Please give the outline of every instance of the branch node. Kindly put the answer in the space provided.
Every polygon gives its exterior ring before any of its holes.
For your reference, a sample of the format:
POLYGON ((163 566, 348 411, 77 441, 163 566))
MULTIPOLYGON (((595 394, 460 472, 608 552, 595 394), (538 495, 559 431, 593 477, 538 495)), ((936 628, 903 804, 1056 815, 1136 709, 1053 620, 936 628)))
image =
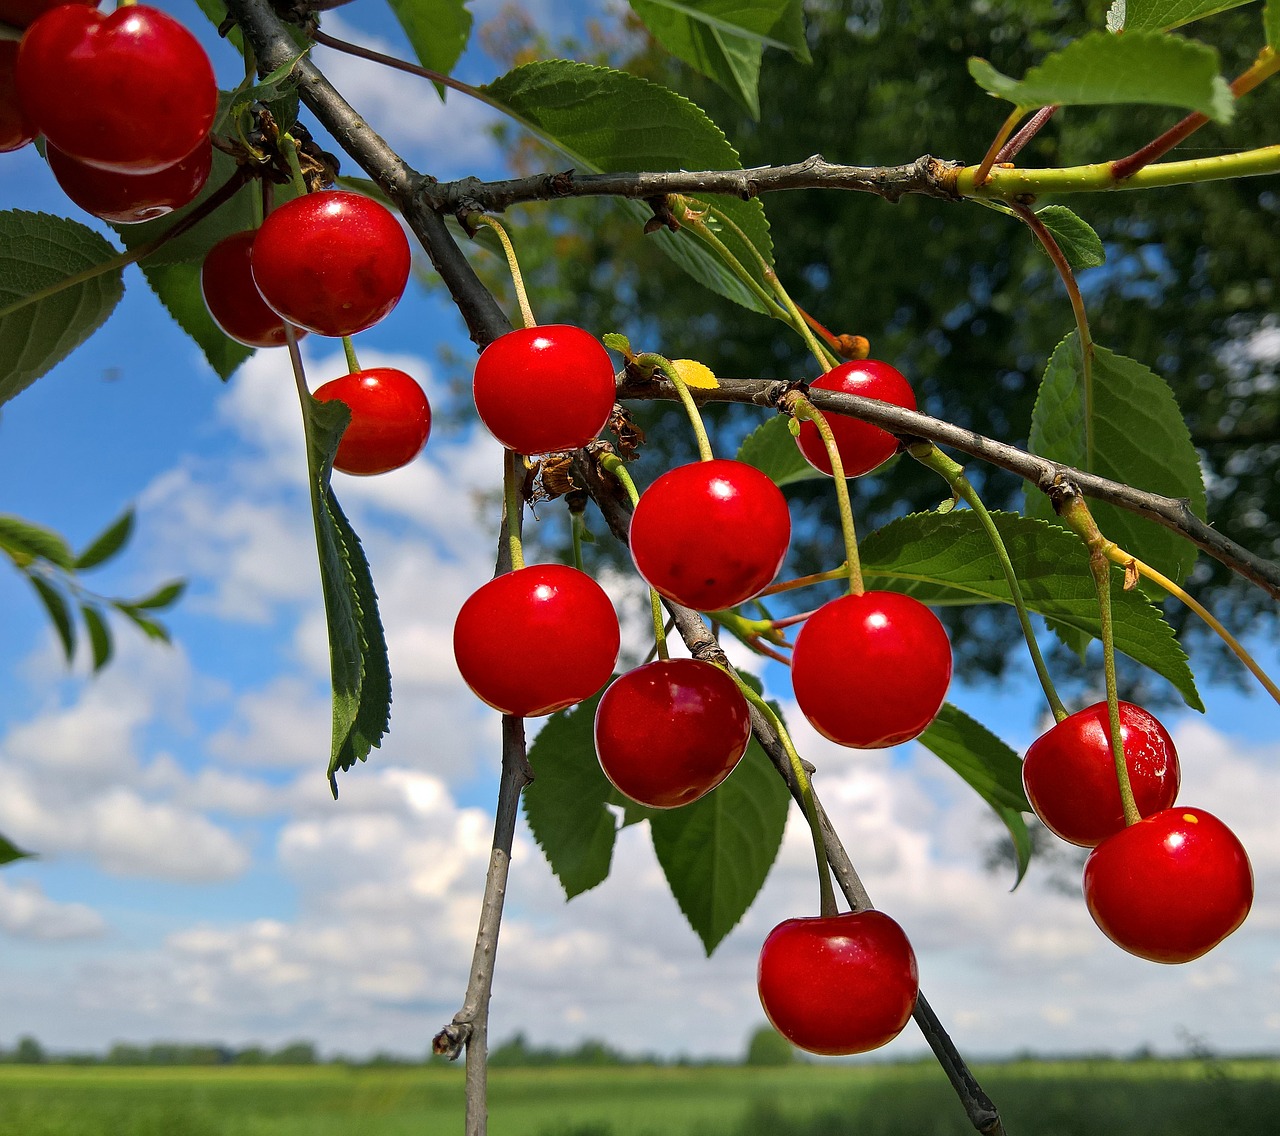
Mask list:
POLYGON ((647 220, 642 231, 647 235, 665 228, 673 233, 679 231, 680 225, 670 207, 667 195, 656 195, 644 199, 653 211, 654 216, 647 220))
POLYGON ((471 1023, 455 1020, 434 1036, 432 1043, 432 1052, 437 1055, 443 1056, 452 1061, 459 1057, 470 1038, 472 1030, 471 1023))

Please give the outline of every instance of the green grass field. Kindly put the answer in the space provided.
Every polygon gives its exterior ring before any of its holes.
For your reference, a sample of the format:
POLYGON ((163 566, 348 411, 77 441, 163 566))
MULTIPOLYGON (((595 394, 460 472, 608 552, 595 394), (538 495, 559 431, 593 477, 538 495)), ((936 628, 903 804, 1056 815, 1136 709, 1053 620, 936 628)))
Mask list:
MULTIPOLYGON (((492 1072, 489 1131, 495 1136, 945 1136, 973 1132, 937 1067, 923 1064, 906 1066, 799 1066, 781 1069, 707 1068, 502 1069, 492 1072)), ((455 1136, 463 1131, 461 1068, 357 1069, 329 1066, 294 1068, 139 1068, 0 1065, 0 1136, 455 1136)), ((978 1075, 1001 1109, 1011 1136, 1181 1136, 1271 1134, 1280 1115, 1280 1062, 1187 1061, 1022 1063, 983 1068, 978 1075)))

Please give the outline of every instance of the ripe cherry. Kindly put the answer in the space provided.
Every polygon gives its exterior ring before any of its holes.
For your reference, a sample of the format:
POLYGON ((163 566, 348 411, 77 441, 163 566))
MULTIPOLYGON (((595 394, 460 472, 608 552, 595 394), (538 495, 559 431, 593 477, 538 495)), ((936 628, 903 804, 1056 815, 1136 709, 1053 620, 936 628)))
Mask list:
POLYGON ((765 1013, 776 1029, 796 1046, 815 1054, 838 1055, 865 1052, 883 1046, 899 1034, 912 1014, 918 995, 918 973, 915 955, 903 930, 892 918, 874 909, 825 917, 789 919, 775 927, 763 944, 758 963, 758 990, 765 1013))
MULTIPOLYGON (((1032 743, 1023 762, 1022 777, 1028 799, 1040 820, 1061 839, 1089 848, 1126 827, 1111 747, 1107 702, 1100 702, 1065 718, 1032 743)), ((1119 705, 1122 739, 1131 786, 1140 815, 1147 816, 1174 805, 1180 782, 1180 770, 1175 745, 1159 721, 1144 709, 1123 701, 1119 705)))
POLYGON ((18 99, 15 77, 15 68, 19 46, 16 41, 0 40, 0 152, 9 152, 17 150, 33 141, 39 132, 37 126, 23 110, 18 99))
POLYGON ((125 6, 105 15, 90 7, 68 4, 50 9, 33 22, 24 35, 18 59, 17 82, 22 105, 47 139, 66 154, 88 164, 125 172, 150 173, 183 160, 209 132, 216 113, 217 89, 211 65, 199 42, 182 24, 158 10, 142 5, 125 6))
POLYGON ((289 322, 330 337, 353 335, 376 324, 394 308, 404 292, 411 265, 410 246, 396 217, 380 203, 362 195, 345 191, 327 191, 303 195, 284 204, 267 216, 252 246, 252 273, 258 288, 267 305, 289 322))
MULTIPOLYGON (((881 361, 867 359, 843 363, 809 384, 811 389, 828 390, 880 400, 911 410, 917 409, 914 392, 906 378, 892 366, 881 361)), ((892 434, 868 423, 839 414, 827 414, 827 420, 833 433, 846 477, 860 476, 876 468, 896 452, 899 443, 892 434)), ((832 467, 817 427, 810 421, 803 421, 796 441, 805 459, 815 468, 828 475, 832 475, 832 467)))
POLYGON ((454 627, 454 651, 460 674, 477 696, 497 710, 521 718, 548 714, 581 701, 598 691, 610 677, 620 647, 620 631, 614 607, 603 589, 587 574, 559 563, 524 567, 494 578, 470 596, 463 604, 454 627))
POLYGON ((1190 961, 1208 952, 1244 922, 1253 900, 1253 875, 1247 855, 1236 835, 1217 818, 1199 809, 1178 807, 1162 810, 1104 840, 1088 855, 1083 876, 1084 898, 1094 920, 1107 937, 1128 952, 1155 962, 1178 963, 1190 961))
POLYGON ((685 606, 708 612, 733 607, 756 595, 771 583, 786 557, 792 528, 786 500, 776 484, 763 472, 736 460, 717 459, 679 466, 661 475, 641 494, 630 523, 630 549, 638 571, 649 584, 661 594, 685 606))
POLYGON ((372 368, 352 373, 324 384, 314 392, 314 398, 322 402, 336 399, 346 404, 351 412, 351 419, 343 434, 334 459, 334 468, 349 474, 360 475, 378 474, 406 465, 423 449, 430 431, 431 415, 427 398, 419 384, 405 372, 392 368, 372 368))
POLYGON ((582 448, 604 428, 615 403, 614 365, 602 344, 587 332, 572 325, 546 325, 514 330, 492 341, 481 353, 474 372, 473 390, 477 413, 488 429, 505 447, 526 455, 582 448))
POLYGON ((603 771, 618 790, 633 800, 653 808, 673 808, 692 802, 716 787, 730 774, 747 749, 751 732, 749 707, 730 675, 713 664, 691 658, 653 661, 618 677, 606 690, 599 703, 594 722, 595 748, 603 771))
POLYGON ((858 748, 883 748, 917 737, 936 716, 945 697, 953 665, 949 640, 940 621, 927 607, 903 593, 875 591, 841 597, 822 606, 806 620, 796 639, 792 654, 792 681, 797 704, 817 731, 838 744, 858 748))
POLYGON ((134 224, 156 219, 190 203, 205 185, 212 167, 212 146, 207 137, 200 141, 194 151, 181 161, 155 172, 138 174, 107 170, 85 164, 63 153, 51 143, 46 143, 46 156, 51 170, 62 189, 73 202, 88 213, 114 224, 134 224))
MULTIPOLYGON (((201 269, 201 286, 204 302, 212 319, 227 336, 247 346, 256 347, 282 346, 286 343, 285 323, 263 300, 254 282, 251 267, 252 248, 257 231, 247 230, 230 235, 218 242, 207 253, 201 269)), ((294 334, 300 339, 308 333, 299 327, 294 334)))
POLYGON ((0 22, 19 28, 25 28, 41 15, 50 9, 68 3, 78 3, 97 8, 96 0, 0 0, 0 22))

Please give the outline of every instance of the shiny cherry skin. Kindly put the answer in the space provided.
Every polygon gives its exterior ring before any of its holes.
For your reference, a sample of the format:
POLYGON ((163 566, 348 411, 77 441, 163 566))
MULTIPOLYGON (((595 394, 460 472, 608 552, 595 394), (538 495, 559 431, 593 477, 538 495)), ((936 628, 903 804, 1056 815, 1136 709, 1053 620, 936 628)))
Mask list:
POLYGON ((1241 842, 1223 822, 1201 809, 1178 807, 1162 810, 1106 839, 1090 853, 1084 868, 1083 892, 1091 916, 1106 936, 1129 953, 1155 962, 1182 963, 1201 957, 1238 928, 1251 910, 1254 888, 1251 866, 1241 842))
MULTIPOLYGON (((827 390, 880 400, 914 411, 917 407, 914 391, 905 377, 892 366, 882 361, 868 359, 843 363, 809 384, 811 389, 827 390)), ((898 440, 885 430, 854 418, 830 413, 825 415, 833 433, 846 478, 860 476, 873 470, 894 454, 898 447, 898 440)), ((830 459, 816 426, 810 421, 803 421, 796 441, 805 459, 815 468, 828 475, 833 474, 830 459)))
POLYGON ((46 11, 67 3, 77 3, 96 8, 96 0, 0 0, 0 22, 19 28, 27 27, 46 11))
POLYGON ((18 89, 24 108, 48 140, 64 153, 84 163, 122 172, 151 173, 183 160, 209 132, 216 114, 217 89, 211 64, 196 38, 181 24, 161 11, 142 5, 125 6, 105 15, 90 7, 70 4, 50 9, 33 22, 24 35, 17 64, 18 89))
POLYGON ((39 133, 37 126, 23 110, 18 99, 15 72, 19 44, 15 41, 0 40, 0 153, 15 151, 32 142, 39 133))
POLYGON ((478 415, 495 438, 507 448, 525 455, 579 449, 598 435, 609 419, 616 399, 613 363, 603 345, 586 331, 571 325, 545 325, 510 331, 491 342, 480 355, 474 372, 473 393, 478 415))
POLYGON ((46 145, 47 160, 56 180, 70 199, 83 210, 113 224, 134 224, 156 219, 188 204, 197 196, 207 180, 212 167, 212 145, 206 136, 184 160, 152 173, 136 174, 107 170, 85 164, 61 152, 51 142, 46 145))
POLYGON ((564 564, 531 565, 494 578, 464 601, 454 626, 454 654, 461 676, 480 699, 501 712, 518 717, 538 717, 572 705, 594 694, 609 680, 621 644, 617 615, 605 591, 588 575, 564 564))
POLYGON ((821 1055, 845 1055, 870 1051, 888 1043, 900 1033, 914 1010, 919 988, 917 961, 908 939, 897 922, 880 911, 868 910, 825 917, 789 919, 778 925, 765 940, 759 958, 757 979, 760 999, 768 1019, 780 1033, 801 1049, 821 1055))
POLYGON ((641 495, 631 518, 629 539, 632 556, 639 573, 659 593, 687 607, 709 612, 733 607, 753 597, 773 582, 788 552, 791 528, 788 506, 782 492, 768 476, 753 467, 732 459, 715 459, 677 467, 661 475, 641 495))
MULTIPOLYGON (((252 248, 256 234, 256 230, 245 230, 224 238, 212 247, 206 255, 201 267, 201 286, 203 299, 211 317, 225 335, 242 344, 251 347, 272 347, 286 345, 285 323, 263 300, 254 282, 251 267, 252 248)), ((299 327, 294 333, 299 340, 308 333, 299 327)))
POLYGON ((425 445, 430 430, 431 414, 427 398, 420 385, 408 373, 392 368, 371 368, 349 374, 324 384, 314 392, 314 398, 321 401, 339 400, 351 410, 351 419, 343 434, 334 459, 334 468, 352 475, 374 475, 404 466, 414 459, 425 445))
POLYGON ((714 789, 731 773, 747 749, 751 734, 749 708, 729 673, 710 663, 689 658, 652 661, 620 676, 606 690, 599 703, 594 722, 595 749, 603 771, 617 789, 632 800, 654 808, 673 808, 690 803, 714 789))
POLYGON ((806 620, 796 638, 792 654, 792 682, 797 704, 816 730, 831 741, 854 748, 879 748, 891 746, 916 738, 936 716, 945 698, 952 670, 952 655, 947 635, 939 619, 919 601, 902 593, 869 591, 859 595, 845 595, 822 606, 806 620))
POLYGON ((405 289, 411 266, 410 245, 395 215, 377 201, 359 194, 337 190, 305 194, 284 204, 267 216, 252 246, 252 272, 259 291, 269 307, 290 323, 327 336, 337 337, 356 334, 378 323, 397 305, 405 289))
MULTIPOLYGON (((1083 847, 1093 847, 1126 827, 1111 748, 1107 702, 1100 702, 1065 718, 1032 743, 1022 765, 1022 778, 1027 797, 1040 820, 1061 839, 1083 847)), ((1122 739, 1131 786, 1140 815, 1147 816, 1174 805, 1180 783, 1180 768, 1175 746, 1160 721, 1140 707, 1121 700, 1119 707, 1122 739)))

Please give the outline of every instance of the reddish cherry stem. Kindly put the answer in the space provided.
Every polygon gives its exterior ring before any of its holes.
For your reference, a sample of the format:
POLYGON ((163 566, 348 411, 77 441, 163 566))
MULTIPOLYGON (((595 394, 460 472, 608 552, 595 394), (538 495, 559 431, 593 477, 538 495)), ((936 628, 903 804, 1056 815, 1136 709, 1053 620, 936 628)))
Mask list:
POLYGON ((1000 150, 994 158, 993 166, 1011 161, 1035 136, 1060 108, 1056 105, 1049 105, 1039 109, 1032 117, 1000 150))

